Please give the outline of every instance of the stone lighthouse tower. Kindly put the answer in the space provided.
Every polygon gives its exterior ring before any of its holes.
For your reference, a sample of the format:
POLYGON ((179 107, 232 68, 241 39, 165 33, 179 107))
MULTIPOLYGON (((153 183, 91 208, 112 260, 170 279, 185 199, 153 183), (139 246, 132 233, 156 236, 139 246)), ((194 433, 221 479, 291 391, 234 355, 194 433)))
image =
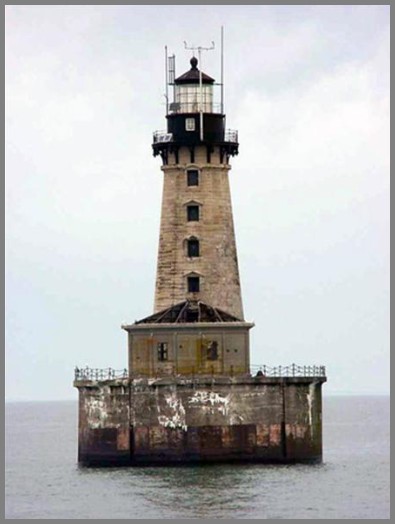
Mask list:
POLYGON ((222 103, 214 104, 214 79, 198 69, 198 61, 194 56, 190 61, 191 69, 174 80, 174 101, 168 105, 167 117, 167 131, 154 133, 153 154, 162 156, 164 180, 155 300, 155 311, 160 311, 184 300, 200 301, 225 311, 242 321, 243 313, 229 183, 230 157, 238 153, 237 131, 226 131, 222 103))
POLYGON ((321 387, 326 380, 323 366, 281 366, 274 368, 263 365, 251 373, 249 332, 254 325, 244 319, 229 183, 230 158, 238 153, 238 132, 226 130, 221 81, 221 96, 218 104, 214 94, 215 80, 202 72, 197 58, 191 57, 189 70, 176 78, 174 57, 166 57, 168 81, 173 93, 171 102, 167 94, 166 115, 167 129, 153 133, 153 154, 162 159, 163 191, 154 308, 153 314, 133 323, 121 325, 128 335, 128 368, 120 372, 110 369, 76 368, 74 384, 79 392, 79 433, 78 462, 84 465, 106 466, 248 461, 257 462, 319 462, 322 458, 321 387))

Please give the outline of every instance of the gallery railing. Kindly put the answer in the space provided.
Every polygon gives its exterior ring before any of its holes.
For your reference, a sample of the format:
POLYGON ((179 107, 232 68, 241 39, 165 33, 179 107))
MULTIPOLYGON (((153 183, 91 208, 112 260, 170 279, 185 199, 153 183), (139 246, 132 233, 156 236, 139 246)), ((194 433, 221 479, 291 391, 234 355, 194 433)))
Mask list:
MULTIPOLYGON (((294 364, 283 366, 250 365, 250 374, 254 376, 270 377, 275 378, 284 377, 326 377, 326 373, 325 366, 301 366, 294 364)), ((127 369, 119 370, 115 370, 111 368, 88 368, 90 367, 80 368, 76 367, 74 375, 75 381, 97 381, 121 379, 134 378, 133 372, 129 374, 127 369)), ((141 372, 135 376, 141 376, 141 372)), ((172 374, 176 377, 176 372, 172 374)))
MULTIPOLYGON (((153 132, 153 144, 162 144, 166 143, 173 142, 173 134, 163 130, 153 132)), ((236 130, 226 129, 223 133, 223 138, 219 138, 219 140, 228 143, 238 143, 238 131, 236 130)))

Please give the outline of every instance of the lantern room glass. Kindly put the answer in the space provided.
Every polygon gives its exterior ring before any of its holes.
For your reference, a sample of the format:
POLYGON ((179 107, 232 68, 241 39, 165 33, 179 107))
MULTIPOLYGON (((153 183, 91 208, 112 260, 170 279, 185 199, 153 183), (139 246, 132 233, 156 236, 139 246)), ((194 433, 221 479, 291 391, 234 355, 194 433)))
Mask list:
MULTIPOLYGON (((177 112, 184 113, 196 113, 200 111, 200 88, 199 84, 185 84, 183 85, 176 86, 175 93, 175 101, 177 104, 177 112)), ((202 111, 205 113, 213 113, 213 86, 202 84, 202 111)))

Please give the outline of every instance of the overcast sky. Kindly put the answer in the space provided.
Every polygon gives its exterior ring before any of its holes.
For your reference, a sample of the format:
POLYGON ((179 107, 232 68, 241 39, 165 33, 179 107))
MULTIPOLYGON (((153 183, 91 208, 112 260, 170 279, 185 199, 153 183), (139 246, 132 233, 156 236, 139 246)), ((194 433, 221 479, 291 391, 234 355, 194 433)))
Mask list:
POLYGON ((7 399, 69 399, 78 397, 72 386, 74 365, 123 369, 127 364, 127 337, 120 325, 152 314, 162 188, 161 161, 151 155, 152 131, 165 128, 164 45, 175 55, 177 76, 189 69, 190 54, 182 44, 209 46, 213 40, 217 49, 203 54, 203 71, 220 80, 220 26, 225 29, 225 107, 228 127, 239 130, 240 154, 232 160, 230 177, 245 316, 257 326, 251 331, 253 364, 326 364, 328 377, 324 393, 388 393, 389 381, 389 6, 125 6, 6 6, 6 276, 7 280, 6 383, 7 399))

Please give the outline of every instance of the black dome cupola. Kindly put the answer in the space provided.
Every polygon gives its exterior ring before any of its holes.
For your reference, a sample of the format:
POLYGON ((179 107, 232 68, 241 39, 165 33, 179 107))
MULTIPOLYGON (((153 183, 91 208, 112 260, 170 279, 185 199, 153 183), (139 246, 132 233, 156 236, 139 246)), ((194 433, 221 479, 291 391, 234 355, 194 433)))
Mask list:
MULTIPOLYGON (((175 85, 188 84, 199 84, 200 80, 200 72, 198 68, 197 69, 198 62, 197 58, 193 56, 190 61, 191 69, 179 77, 175 79, 175 85)), ((206 74, 202 72, 202 84, 214 84, 215 80, 206 74)))

